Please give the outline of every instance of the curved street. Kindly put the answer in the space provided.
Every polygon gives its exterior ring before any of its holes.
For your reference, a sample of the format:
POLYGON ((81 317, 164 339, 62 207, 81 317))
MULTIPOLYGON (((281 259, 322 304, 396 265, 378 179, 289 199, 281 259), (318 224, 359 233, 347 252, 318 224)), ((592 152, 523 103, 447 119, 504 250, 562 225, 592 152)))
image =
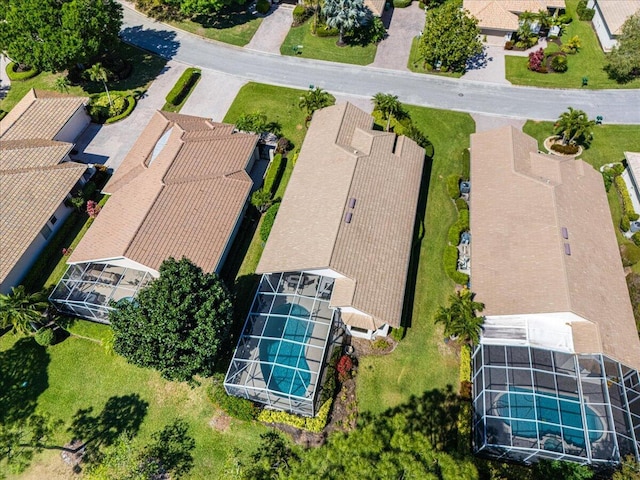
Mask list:
POLYGON ((604 123, 629 124, 640 124, 640 90, 609 90, 547 89, 515 86, 425 75, 420 74, 277 55, 240 48, 212 41, 178 30, 149 18, 125 6, 122 39, 169 59, 258 82, 305 89, 314 84, 332 93, 369 97, 378 92, 393 93, 404 103, 473 113, 540 120, 554 120, 569 106, 584 110, 592 118, 599 115, 604 116, 604 123))

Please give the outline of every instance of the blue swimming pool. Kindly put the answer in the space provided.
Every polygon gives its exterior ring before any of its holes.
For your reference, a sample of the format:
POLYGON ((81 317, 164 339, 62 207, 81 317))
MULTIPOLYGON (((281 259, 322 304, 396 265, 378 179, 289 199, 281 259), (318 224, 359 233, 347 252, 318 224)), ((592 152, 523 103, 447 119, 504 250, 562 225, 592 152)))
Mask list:
MULTIPOLYGON (((559 396, 534 395, 534 391, 525 388, 511 387, 510 392, 503 395, 498 401, 498 409, 500 417, 512 417, 511 424, 512 435, 528 438, 536 438, 536 416, 538 420, 538 428, 541 438, 545 435, 560 435, 561 430, 566 442, 581 448, 585 448, 584 428, 580 404, 572 397, 557 395, 559 396), (561 425, 553 425, 549 423, 555 423, 561 425)), ((603 433, 595 430, 603 430, 603 425, 599 414, 590 407, 585 405, 585 414, 590 442, 595 442, 602 437, 603 433)))
POLYGON ((268 380, 268 388, 287 394, 298 396, 305 396, 311 380, 311 376, 304 352, 306 343, 311 333, 312 328, 308 322, 303 319, 309 319, 309 311, 301 305, 286 303, 273 309, 271 314, 284 315, 288 317, 269 317, 263 335, 271 338, 262 338, 260 346, 260 354, 261 366, 263 377, 268 380))

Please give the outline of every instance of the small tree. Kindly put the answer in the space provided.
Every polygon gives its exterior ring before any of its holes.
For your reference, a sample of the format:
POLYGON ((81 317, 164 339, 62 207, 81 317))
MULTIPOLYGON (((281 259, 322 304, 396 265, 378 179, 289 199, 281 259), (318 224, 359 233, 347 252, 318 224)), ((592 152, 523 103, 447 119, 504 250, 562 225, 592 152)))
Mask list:
POLYGON ((33 294, 28 294, 23 285, 11 288, 11 294, 0 294, 0 328, 6 328, 11 327, 14 333, 25 335, 32 331, 31 324, 42 325, 44 319, 43 315, 48 306, 45 293, 41 291, 33 294))
POLYGON ((581 41, 578 35, 574 36, 561 46, 561 51, 570 54, 574 54, 578 52, 581 47, 581 41))
POLYGON ((404 115, 403 104, 398 100, 398 96, 381 93, 377 93, 373 96, 372 100, 374 104, 374 109, 380 111, 383 115, 383 117, 387 122, 385 131, 389 132, 391 117, 398 118, 404 115))
POLYGON ((67 76, 62 76, 57 78, 56 79, 54 83, 54 87, 58 92, 63 93, 68 93, 69 89, 71 85, 67 76))
POLYGON ((109 73, 107 69, 103 67, 101 63, 99 62, 95 64, 85 72, 87 76, 91 81, 96 82, 102 81, 104 87, 107 94, 108 100, 111 108, 113 108, 113 105, 107 85, 108 75, 109 73))
POLYGON ((251 199, 251 204, 258 209, 261 214, 267 211, 273 202, 272 201, 272 197, 270 192, 261 188, 257 190, 252 194, 251 199))
POLYGON ((449 307, 438 307, 434 321, 443 324, 445 335, 458 338, 462 342, 469 344, 474 344, 478 342, 484 321, 484 317, 476 315, 476 312, 481 312, 484 308, 484 304, 473 300, 473 294, 469 289, 465 288, 449 297, 449 307))
POLYGON ((169 257, 159 268, 160 276, 139 292, 134 301, 124 300, 111 304, 114 308, 109 317, 114 334, 114 351, 126 358, 129 362, 142 367, 149 367, 158 370, 165 379, 181 381, 192 381, 195 375, 211 376, 221 351, 227 344, 232 320, 232 302, 226 287, 215 273, 205 273, 185 257, 178 261, 169 257))
POLYGON ((627 83, 640 75, 640 12, 637 12, 626 19, 622 27, 622 31, 618 41, 618 45, 612 49, 611 53, 607 55, 607 62, 604 68, 610 77, 620 83, 627 83))
POLYGON ((333 104, 336 100, 330 94, 319 87, 317 87, 308 90, 299 100, 299 107, 307 114, 307 121, 311 120, 312 116, 315 111, 333 104))
POLYGON ((259 134, 270 130, 270 124, 265 113, 258 111, 257 112, 241 115, 235 123, 236 128, 241 131, 259 134))
POLYGON ((554 133, 562 135, 563 144, 570 144, 579 145, 577 144, 587 145, 590 141, 592 137, 592 130, 595 125, 595 121, 589 119, 587 115, 584 111, 574 109, 570 106, 567 111, 562 113, 554 125, 554 133))
POLYGON ((360 26, 364 25, 370 21, 371 13, 364 5, 363 0, 325 0, 322 11, 326 18, 326 22, 329 27, 338 29, 339 33, 338 46, 345 46, 344 36, 345 32, 351 31, 360 26))

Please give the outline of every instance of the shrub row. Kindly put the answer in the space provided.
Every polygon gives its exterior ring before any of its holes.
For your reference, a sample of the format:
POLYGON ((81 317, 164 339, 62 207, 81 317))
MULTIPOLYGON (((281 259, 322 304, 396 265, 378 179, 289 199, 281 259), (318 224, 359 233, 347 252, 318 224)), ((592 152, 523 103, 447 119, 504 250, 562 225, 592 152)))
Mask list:
POLYGON ((186 97, 197 81, 200 77, 201 73, 199 69, 191 67, 186 69, 166 97, 167 102, 175 106, 179 105, 186 97))
POLYGON ((23 81, 34 77, 40 73, 37 69, 33 68, 29 70, 18 72, 18 64, 14 62, 10 62, 6 67, 6 71, 7 75, 11 81, 23 81))
POLYGON ((406 334, 406 328, 401 326, 401 327, 393 327, 390 334, 392 338, 398 342, 402 340, 406 334))
POLYGON ((609 167, 602 170, 603 179, 605 184, 606 191, 609 191, 615 177, 622 174, 625 168, 622 163, 617 163, 609 167))
POLYGON ((626 268, 640 262, 640 248, 634 245, 630 244, 625 244, 620 246, 620 250, 623 264, 626 268))
POLYGON ((327 424, 330 411, 332 405, 333 399, 328 399, 319 409, 316 416, 312 418, 298 416, 285 412, 263 409, 258 416, 259 421, 267 423, 279 423, 289 425, 296 428, 316 433, 321 432, 327 424))
POLYGON ((460 369, 459 378, 460 382, 467 382, 471 380, 471 350, 469 345, 463 344, 461 348, 460 357, 460 369))
POLYGON ((469 277, 468 275, 457 270, 458 255, 458 251, 457 247, 452 245, 445 246, 443 257, 443 264, 445 272, 456 284, 462 285, 466 285, 469 281, 469 277))
POLYGON ((577 145, 569 144, 565 145, 561 144, 552 144, 551 149, 559 153, 564 154, 571 155, 575 154, 579 151, 579 147, 577 145))
POLYGON ((405 8, 409 6, 412 2, 412 0, 393 0, 393 4, 394 8, 405 8))
POLYGON ((461 179, 459 175, 455 174, 452 174, 447 177, 446 182, 446 186, 448 195, 454 200, 460 197, 460 190, 459 186, 461 179))
POLYGON ((107 118, 105 121, 106 124, 111 124, 121 120, 127 117, 131 114, 134 109, 136 105, 136 101, 134 95, 131 95, 124 97, 125 103, 126 101, 126 106, 124 110, 120 114, 107 118))
POLYGON ((293 11, 293 21, 292 26, 298 26, 304 23, 312 14, 312 10, 305 7, 305 5, 297 4, 293 11))
POLYGON ((277 214, 280 204, 281 203, 275 203, 270 207, 265 214, 260 227, 260 236, 263 241, 266 242, 268 238, 277 214))
POLYGON ((460 236, 462 232, 469 230, 469 209, 463 209, 459 210, 458 219, 450 228, 448 234, 448 240, 451 245, 457 246, 460 241, 460 236))
POLYGON ((622 176, 616 176, 614 180, 615 185, 620 197, 622 202, 623 212, 625 216, 627 216, 630 221, 638 220, 639 216, 635 211, 633 205, 631 198, 627 189, 626 184, 622 176))
POLYGON ((458 211, 467 210, 469 209, 469 205, 468 204, 462 197, 460 197, 455 200, 455 204, 458 211))
POLYGON ((331 356, 325 370, 324 382, 321 390, 319 402, 323 404, 328 400, 334 398, 338 389, 338 376, 336 368, 338 360, 341 356, 342 349, 338 347, 333 349, 331 356))
POLYGON ((256 4, 256 11, 261 14, 265 14, 270 10, 271 6, 271 5, 268 0, 258 0, 256 4))
POLYGON ((580 0, 577 6, 576 11, 579 19, 585 21, 590 21, 594 18, 595 10, 587 7, 588 1, 586 0, 580 0))
POLYGON ((272 198, 274 196, 278 188, 286 163, 281 154, 276 154, 268 169, 264 180, 263 189, 271 194, 272 198))
POLYGON ((254 420, 258 417, 259 409, 251 401, 237 397, 228 395, 224 388, 224 375, 218 373, 213 376, 212 383, 207 391, 207 394, 211 402, 232 417, 245 421, 250 421, 254 420))

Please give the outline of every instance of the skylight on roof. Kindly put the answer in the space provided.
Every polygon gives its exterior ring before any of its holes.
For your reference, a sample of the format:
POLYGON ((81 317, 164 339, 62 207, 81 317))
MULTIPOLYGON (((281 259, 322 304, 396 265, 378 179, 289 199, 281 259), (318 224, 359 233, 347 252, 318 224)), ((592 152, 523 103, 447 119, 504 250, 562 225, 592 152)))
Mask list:
POLYGON ((150 161, 149 162, 149 166, 153 162, 162 151, 167 143, 171 133, 174 127, 171 127, 164 133, 156 143, 153 150, 150 161))

